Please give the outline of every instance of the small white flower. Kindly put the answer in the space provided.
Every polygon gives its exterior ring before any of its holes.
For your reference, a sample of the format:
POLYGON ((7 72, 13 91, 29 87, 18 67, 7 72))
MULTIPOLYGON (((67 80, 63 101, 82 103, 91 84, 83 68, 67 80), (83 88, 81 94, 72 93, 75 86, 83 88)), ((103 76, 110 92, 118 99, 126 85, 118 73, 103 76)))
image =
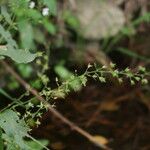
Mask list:
POLYGON ((89 62, 87 69, 88 67, 88 69, 92 67, 92 66, 89 62))
POLYGON ((43 16, 45 16, 49 15, 49 8, 43 8, 42 13, 43 16))
POLYGON ((37 118, 37 121, 35 122, 37 126, 41 124, 41 123, 37 118))
POLYGON ((33 108, 34 106, 30 101, 28 104, 29 107, 33 108))
POLYGON ((33 9, 35 6, 35 2, 31 1, 29 4, 29 8, 33 9))

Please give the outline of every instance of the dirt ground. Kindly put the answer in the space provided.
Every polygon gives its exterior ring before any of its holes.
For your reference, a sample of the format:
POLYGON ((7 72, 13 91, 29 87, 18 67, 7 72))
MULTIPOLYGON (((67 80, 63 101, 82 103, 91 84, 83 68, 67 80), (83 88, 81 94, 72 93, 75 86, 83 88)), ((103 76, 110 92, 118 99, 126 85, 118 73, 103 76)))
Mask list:
MULTIPOLYGON (((98 136, 104 136, 108 141, 108 146, 115 150, 150 150, 150 145, 149 141, 150 137, 150 120, 149 105, 146 104, 147 97, 142 94, 142 90, 137 87, 127 87, 127 85, 121 86, 117 88, 111 87, 107 87, 107 84, 102 87, 94 83, 90 83, 88 87, 84 88, 80 92, 71 94, 64 100, 59 100, 56 104, 58 109, 62 114, 93 135, 98 136)), ((95 150, 99 149, 80 135, 65 125, 59 120, 55 118, 48 112, 43 118, 41 126, 33 131, 34 136, 39 137, 48 138, 50 141, 50 148, 54 150, 85 150, 83 149, 91 150, 95 150)))

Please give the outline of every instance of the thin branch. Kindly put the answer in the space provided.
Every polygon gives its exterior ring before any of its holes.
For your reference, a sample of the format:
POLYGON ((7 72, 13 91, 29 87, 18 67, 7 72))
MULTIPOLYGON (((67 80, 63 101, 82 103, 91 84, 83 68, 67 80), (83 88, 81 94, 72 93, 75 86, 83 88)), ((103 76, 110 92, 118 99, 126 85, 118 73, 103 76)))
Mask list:
POLYGON ((56 117, 60 119, 63 123, 67 124, 70 128, 74 130, 83 136, 95 145, 99 147, 100 148, 107 150, 110 150, 110 148, 109 148, 103 144, 99 142, 96 141, 94 137, 95 136, 93 136, 72 122, 65 117, 59 112, 54 108, 41 96, 39 94, 36 89, 33 88, 17 74, 5 61, 2 61, 0 62, 7 71, 13 76, 14 76, 17 81, 27 90, 36 97, 36 98, 47 106, 49 111, 56 117))

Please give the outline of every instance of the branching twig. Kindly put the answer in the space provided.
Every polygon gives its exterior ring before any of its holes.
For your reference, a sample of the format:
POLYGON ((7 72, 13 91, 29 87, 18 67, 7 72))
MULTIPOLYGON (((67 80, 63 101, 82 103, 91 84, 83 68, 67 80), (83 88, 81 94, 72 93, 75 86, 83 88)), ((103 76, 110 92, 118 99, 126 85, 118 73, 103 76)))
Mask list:
POLYGON ((59 112, 54 108, 41 96, 39 94, 36 90, 37 89, 32 88, 29 84, 20 77, 5 61, 1 61, 1 63, 8 72, 13 76, 14 76, 17 81, 27 90, 36 97, 36 98, 47 106, 49 111, 56 117, 58 118, 63 122, 69 126, 69 127, 77 132, 93 143, 95 145, 103 149, 107 149, 105 150, 111 149, 109 148, 103 144, 102 145, 99 141, 98 143, 93 136, 81 128, 76 125, 65 117, 59 112))

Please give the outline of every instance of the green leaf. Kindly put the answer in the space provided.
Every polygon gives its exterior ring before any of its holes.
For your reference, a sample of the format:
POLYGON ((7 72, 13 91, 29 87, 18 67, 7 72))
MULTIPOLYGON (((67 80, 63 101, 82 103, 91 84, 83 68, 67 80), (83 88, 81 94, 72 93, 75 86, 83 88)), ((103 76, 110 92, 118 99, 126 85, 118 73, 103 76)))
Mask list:
POLYGON ((46 38, 45 37, 41 30, 39 30, 36 28, 34 28, 34 38, 38 43, 43 44, 46 42, 46 38))
POLYGON ((17 90, 15 89, 19 88, 20 85, 16 79, 12 76, 10 77, 10 81, 7 85, 8 89, 11 90, 17 90))
POLYGON ((20 150, 20 148, 18 148, 18 147, 13 141, 13 139, 6 134, 2 134, 3 140, 4 138, 6 142, 7 140, 6 150, 20 150), (10 142, 11 141, 13 142, 10 142))
POLYGON ((62 80, 69 82, 68 85, 69 90, 71 89, 75 91, 77 91, 81 89, 82 85, 86 83, 85 78, 84 79, 82 75, 82 77, 74 76, 74 74, 68 70, 67 71, 67 67, 66 69, 65 67, 61 65, 57 65, 56 67, 55 65, 55 71, 59 76, 62 80))
POLYGON ((39 143, 35 142, 36 141, 28 141, 25 143, 29 146, 31 146, 29 147, 33 150, 43 150, 43 147, 44 146, 46 146, 48 145, 49 141, 47 140, 38 140, 39 143), (38 144, 40 143, 41 145, 40 145, 38 144), (42 145, 43 145, 43 146, 40 146, 42 145))
POLYGON ((22 77, 27 78, 28 78, 32 75, 33 71, 32 67, 30 66, 32 65, 24 64, 19 64, 17 67, 19 71, 22 76, 22 77))
POLYGON ((44 19, 43 22, 44 27, 45 27, 50 34, 54 35, 56 32, 56 28, 54 24, 46 19, 44 19))
POLYGON ((2 129, 0 127, 0 150, 4 150, 4 145, 2 137, 2 129))
POLYGON ((38 79, 30 81, 30 85, 35 88, 38 89, 40 89, 42 87, 42 83, 40 79, 38 79))
MULTIPOLYGON (((1 35, 3 39, 6 39, 4 40, 14 48, 18 48, 17 43, 13 40, 11 35, 9 31, 6 31, 2 25, 0 23, 0 35, 1 35)), ((0 40, 0 42, 1 42, 1 41, 0 40)))
POLYGON ((65 12, 64 10, 63 17, 63 18, 69 26, 70 27, 74 29, 78 29, 80 24, 79 21, 70 11, 66 10, 65 12))
MULTIPOLYGON (((39 24, 39 22, 42 18, 42 16, 40 12, 34 9, 27 9, 25 13, 26 13, 26 17, 28 17, 25 19, 29 19, 29 18, 35 23, 39 24)), ((24 13, 23 12, 23 14, 24 14, 24 13)))
POLYGON ((18 63, 27 63, 32 61, 36 58, 36 54, 32 54, 27 50, 17 50, 10 46, 9 47, 4 49, 0 48, 0 55, 5 56, 11 57, 10 58, 18 63))
POLYGON ((26 48, 27 49, 31 49, 33 46, 33 40, 34 38, 33 29, 30 23, 26 20, 22 20, 18 22, 18 25, 20 33, 22 47, 25 49, 26 48))
POLYGON ((144 14, 135 20, 134 20, 132 24, 135 26, 138 25, 143 22, 150 22, 150 12, 148 12, 144 14))
POLYGON ((6 142, 10 143, 14 144, 14 143, 18 145, 19 147, 20 148, 24 150, 28 150, 29 148, 25 143, 23 139, 23 138, 27 136, 28 134, 29 129, 24 121, 25 120, 19 119, 19 118, 16 112, 13 111, 9 109, 5 111, 0 114, 0 126, 4 131, 5 133, 3 138, 6 140, 9 140, 6 142))
POLYGON ((35 54, 31 54, 28 50, 22 50, 18 49, 18 47, 17 43, 13 40, 11 35, 10 32, 5 30, 1 24, 0 27, 0 34, 2 37, 3 38, 4 38, 7 43, 7 46, 0 46, 0 56, 7 56, 11 58, 13 60, 19 63, 26 63, 30 62, 34 60, 36 56, 35 54))
POLYGON ((1 13, 4 17, 6 21, 10 24, 12 23, 12 21, 10 15, 7 11, 6 7, 5 6, 1 6, 1 13))
POLYGON ((55 67, 55 71, 59 76, 62 80, 66 80, 69 79, 72 75, 73 77, 73 73, 68 70, 63 66, 62 65, 58 65, 56 66, 55 67))

